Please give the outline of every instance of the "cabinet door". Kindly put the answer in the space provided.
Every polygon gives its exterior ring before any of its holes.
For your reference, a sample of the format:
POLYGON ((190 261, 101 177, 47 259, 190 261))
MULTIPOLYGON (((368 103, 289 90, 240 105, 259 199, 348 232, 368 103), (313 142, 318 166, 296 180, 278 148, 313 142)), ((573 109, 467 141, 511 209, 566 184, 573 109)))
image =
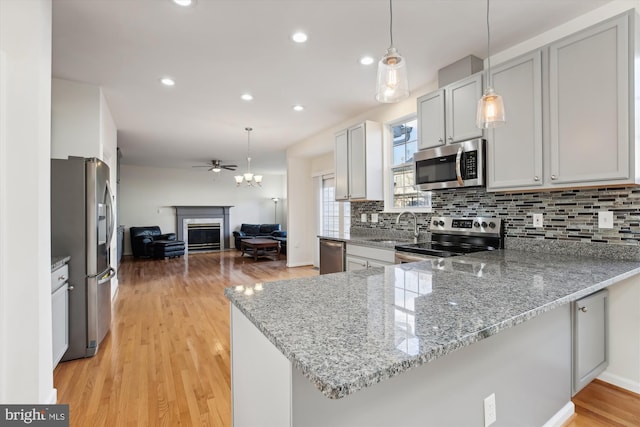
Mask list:
POLYGON ((349 193, 350 199, 363 199, 367 197, 366 188, 366 181, 367 167, 366 162, 365 125, 361 124, 348 130, 349 150, 349 193))
POLYGON ((493 88, 503 97, 507 114, 507 122, 505 126, 488 130, 487 171, 488 189, 515 189, 523 187, 535 187, 543 184, 542 130, 542 51, 539 50, 491 69, 493 88))
POLYGON ((335 200, 348 200, 349 196, 349 168, 348 163, 349 159, 348 152, 349 152, 348 145, 348 135, 346 130, 335 135, 335 200))
POLYGON ((351 271, 362 270, 367 268, 367 261, 363 259, 350 256, 346 256, 346 271, 351 271))
POLYGON ((483 131, 476 126, 476 116, 477 104, 482 96, 482 73, 477 73, 469 77, 447 86, 445 95, 446 101, 446 142, 451 143, 483 137, 483 131))
POLYGON ((579 391, 604 370, 608 364, 607 331, 607 301, 608 293, 606 289, 576 301, 573 305, 574 333, 574 367, 573 371, 574 387, 574 392, 579 391))
POLYGON ((445 144, 445 91, 442 89, 418 98, 417 103, 418 127, 418 150, 439 146, 445 144))
POLYGON ((550 183, 557 184, 622 179, 629 179, 629 74, 630 60, 628 22, 629 16, 625 15, 573 35, 550 45, 550 154, 551 158, 550 183))
POLYGON ((55 367, 61 359, 68 347, 68 284, 65 284, 54 292, 51 296, 52 304, 52 348, 53 366, 55 367))

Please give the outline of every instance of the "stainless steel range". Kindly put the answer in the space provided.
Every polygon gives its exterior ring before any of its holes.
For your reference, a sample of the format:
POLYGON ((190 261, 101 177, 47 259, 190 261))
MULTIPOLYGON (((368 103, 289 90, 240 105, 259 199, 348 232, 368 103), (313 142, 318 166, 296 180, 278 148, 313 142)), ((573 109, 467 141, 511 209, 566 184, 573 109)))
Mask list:
POLYGON ((419 243, 399 245, 395 246, 395 253, 396 263, 414 262, 429 259, 451 257, 475 252, 499 249, 504 247, 503 223, 501 219, 488 217, 469 217, 465 218, 455 217, 432 217, 429 229, 431 233, 431 241, 419 243))

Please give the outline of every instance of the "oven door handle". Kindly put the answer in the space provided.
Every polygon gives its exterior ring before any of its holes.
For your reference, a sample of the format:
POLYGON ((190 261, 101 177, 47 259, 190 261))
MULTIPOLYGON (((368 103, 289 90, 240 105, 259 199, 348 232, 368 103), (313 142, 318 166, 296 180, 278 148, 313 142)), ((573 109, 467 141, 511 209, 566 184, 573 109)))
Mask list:
POLYGON ((457 181, 460 186, 464 186, 464 182, 462 178, 461 167, 461 162, 463 150, 462 147, 459 147, 457 152, 456 159, 456 171, 457 181))

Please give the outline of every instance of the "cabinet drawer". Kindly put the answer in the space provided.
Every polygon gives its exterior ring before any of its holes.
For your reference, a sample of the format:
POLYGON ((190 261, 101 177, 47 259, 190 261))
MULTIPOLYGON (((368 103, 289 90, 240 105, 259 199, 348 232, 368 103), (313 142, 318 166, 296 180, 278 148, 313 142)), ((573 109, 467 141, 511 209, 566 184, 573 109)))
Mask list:
POLYGON ((66 264, 61 267, 51 272, 51 291, 53 292, 61 286, 68 281, 69 275, 68 268, 68 264, 66 264))

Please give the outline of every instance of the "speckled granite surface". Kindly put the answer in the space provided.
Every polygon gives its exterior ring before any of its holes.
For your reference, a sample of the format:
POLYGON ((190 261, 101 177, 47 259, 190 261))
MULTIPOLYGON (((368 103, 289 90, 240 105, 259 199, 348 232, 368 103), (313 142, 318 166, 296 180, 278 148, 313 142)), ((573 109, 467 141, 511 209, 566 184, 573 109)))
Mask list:
POLYGON ((300 279, 267 283, 259 285, 225 289, 225 294, 284 355, 329 398, 340 398, 480 340, 640 272, 640 263, 511 250, 499 250, 465 256, 300 279))
POLYGON ((614 259, 619 260, 640 261, 640 245, 626 245, 571 241, 548 239, 514 238, 507 237, 505 240, 505 248, 510 249, 571 255, 614 259))
POLYGON ((53 271, 62 266, 69 261, 71 257, 69 256, 52 256, 51 259, 51 271, 53 271))
MULTIPOLYGON (((387 230, 366 229, 364 232, 356 232, 354 231, 346 233, 335 233, 322 235, 318 235, 318 238, 338 241, 365 246, 392 249, 398 244, 409 243, 414 243, 413 234, 400 231, 395 232, 387 230)), ((419 241, 430 241, 430 235, 422 232, 419 241)))

